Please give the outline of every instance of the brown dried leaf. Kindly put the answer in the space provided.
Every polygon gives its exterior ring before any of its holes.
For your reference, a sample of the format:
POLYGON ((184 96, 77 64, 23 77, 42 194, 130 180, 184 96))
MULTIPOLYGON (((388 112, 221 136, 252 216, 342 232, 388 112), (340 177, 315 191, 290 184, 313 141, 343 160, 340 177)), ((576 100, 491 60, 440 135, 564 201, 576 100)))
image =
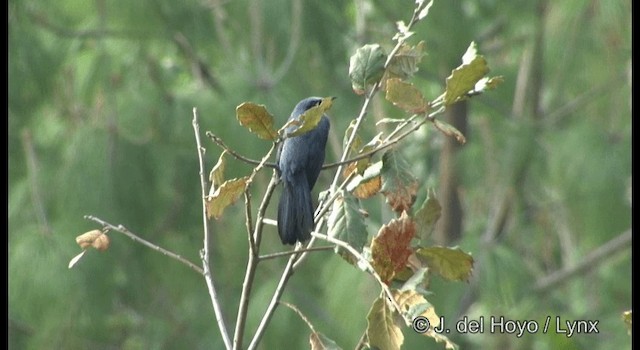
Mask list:
POLYGON ((389 283, 397 272, 402 271, 406 265, 408 259, 412 252, 410 248, 410 243, 416 232, 416 226, 414 222, 404 210, 399 219, 394 219, 388 224, 383 226, 373 240, 371 246, 372 265, 374 269, 385 283, 389 283))
POLYGON ((83 234, 76 237, 76 241, 79 246, 83 249, 87 249, 92 247, 100 251, 108 249, 110 241, 106 233, 101 230, 96 229, 87 232, 83 234))

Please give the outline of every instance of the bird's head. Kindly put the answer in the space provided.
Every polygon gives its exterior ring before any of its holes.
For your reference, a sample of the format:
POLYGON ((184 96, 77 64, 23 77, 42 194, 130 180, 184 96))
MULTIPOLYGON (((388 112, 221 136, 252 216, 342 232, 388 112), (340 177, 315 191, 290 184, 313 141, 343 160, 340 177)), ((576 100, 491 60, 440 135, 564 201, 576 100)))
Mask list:
MULTIPOLYGON (((295 107, 291 115, 291 117, 295 118, 299 116, 311 108, 317 106, 322 102, 323 98, 319 97, 309 97, 300 101, 295 107)), ((335 97, 331 98, 335 100, 335 97)))

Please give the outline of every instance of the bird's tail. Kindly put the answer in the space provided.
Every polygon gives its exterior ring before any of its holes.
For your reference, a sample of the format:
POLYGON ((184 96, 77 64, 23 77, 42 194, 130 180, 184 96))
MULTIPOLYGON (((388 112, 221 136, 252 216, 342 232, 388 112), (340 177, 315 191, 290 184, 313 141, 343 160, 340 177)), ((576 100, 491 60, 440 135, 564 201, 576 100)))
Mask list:
POLYGON ((283 181, 284 187, 279 203, 278 210, 278 231, 283 244, 294 244, 298 241, 303 242, 309 239, 314 226, 313 211, 313 207, 310 190, 307 180, 301 176, 293 182, 283 181))

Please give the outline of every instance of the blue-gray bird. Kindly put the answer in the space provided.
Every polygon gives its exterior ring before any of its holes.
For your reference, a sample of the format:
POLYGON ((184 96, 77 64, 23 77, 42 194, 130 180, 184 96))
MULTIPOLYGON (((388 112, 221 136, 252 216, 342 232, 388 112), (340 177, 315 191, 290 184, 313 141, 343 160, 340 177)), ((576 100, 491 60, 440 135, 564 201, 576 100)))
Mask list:
MULTIPOLYGON (((330 126, 329 118, 324 114, 317 127, 302 135, 285 139, 275 159, 278 166, 278 173, 283 183, 283 190, 278 207, 278 232, 283 244, 294 244, 298 242, 306 242, 309 238, 314 226, 314 211, 311 194, 311 190, 315 184, 325 159, 325 148, 330 126)), ((299 102, 292 111, 289 120, 296 119, 306 111, 322 102, 322 98, 316 97, 309 97, 299 102)), ((286 133, 294 131, 298 126, 292 125, 287 128, 286 133)))

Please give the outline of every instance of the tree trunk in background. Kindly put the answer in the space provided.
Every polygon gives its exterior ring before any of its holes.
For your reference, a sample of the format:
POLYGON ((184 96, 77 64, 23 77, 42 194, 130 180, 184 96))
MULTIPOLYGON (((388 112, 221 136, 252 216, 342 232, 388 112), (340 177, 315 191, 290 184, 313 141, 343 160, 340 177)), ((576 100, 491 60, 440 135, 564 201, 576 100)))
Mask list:
MULTIPOLYGON (((461 146, 453 137, 446 137, 440 157, 439 191, 438 199, 442 207, 442 213, 438 223, 433 237, 436 244, 441 245, 446 245, 457 240, 461 237, 462 231, 463 212, 458 190, 459 184, 458 169, 456 166, 456 155, 461 146)), ((447 110, 446 115, 447 122, 454 126, 464 134, 467 135, 467 104, 465 100, 452 106, 447 110)))

